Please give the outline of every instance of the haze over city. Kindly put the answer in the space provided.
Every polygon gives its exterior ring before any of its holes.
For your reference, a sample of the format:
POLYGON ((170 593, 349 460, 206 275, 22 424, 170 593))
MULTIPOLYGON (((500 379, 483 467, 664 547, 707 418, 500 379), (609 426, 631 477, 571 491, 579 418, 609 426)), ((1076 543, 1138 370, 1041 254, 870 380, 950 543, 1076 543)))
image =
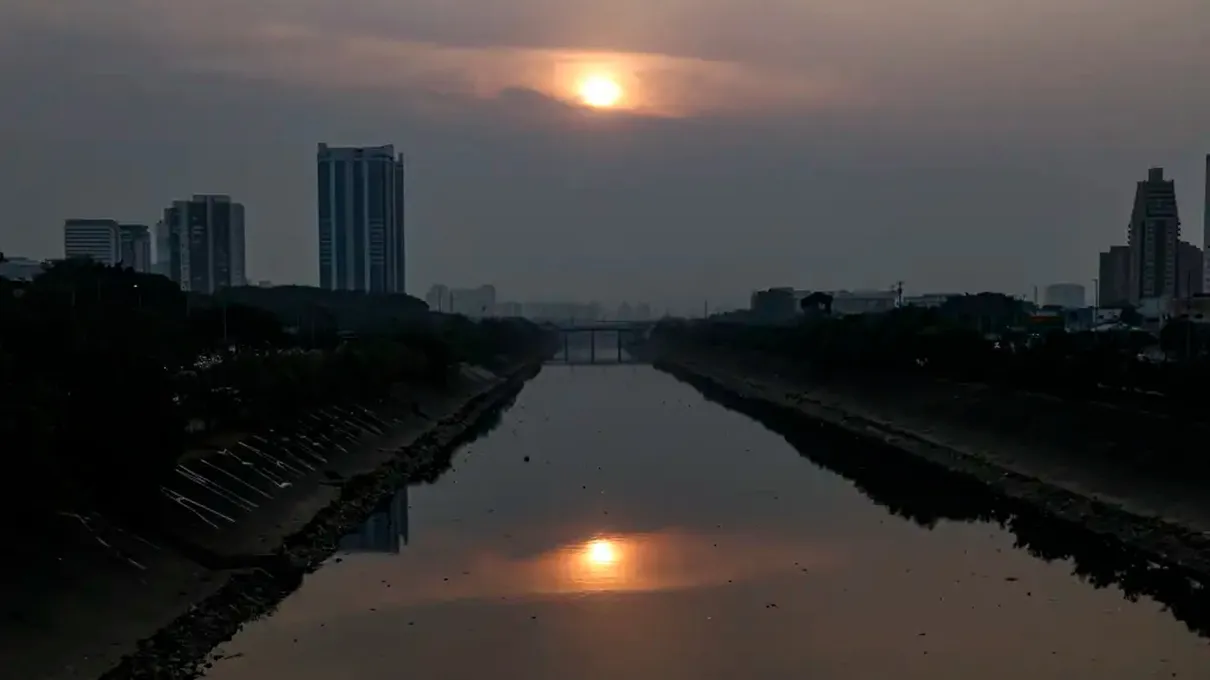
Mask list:
POLYGON ((315 144, 395 145, 407 162, 408 292, 421 297, 431 284, 495 285, 510 299, 638 300, 695 311, 702 303, 742 305, 757 287, 887 288, 900 279, 913 291, 996 290, 1018 294, 1053 281, 1092 282, 1099 250, 1123 241, 1136 183, 1155 165, 1175 179, 1185 240, 1201 245, 1202 187, 1210 108, 1210 5, 1203 0, 1119 1, 775 0, 757 5, 726 0, 664 3, 507 2, 240 1, 8 0, 0 7, 0 86, 9 95, 0 114, 0 138, 9 159, 0 174, 0 240, 6 253, 38 258, 61 256, 64 218, 97 216, 152 224, 171 200, 202 192, 229 194, 246 204, 247 276, 282 283, 318 284, 315 194, 315 144))

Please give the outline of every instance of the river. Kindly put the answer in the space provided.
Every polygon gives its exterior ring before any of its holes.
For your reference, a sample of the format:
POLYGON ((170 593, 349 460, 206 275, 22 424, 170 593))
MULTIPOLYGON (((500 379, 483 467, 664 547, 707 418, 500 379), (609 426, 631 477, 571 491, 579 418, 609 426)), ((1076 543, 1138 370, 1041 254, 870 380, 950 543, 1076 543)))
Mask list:
POLYGON ((438 482, 402 490, 270 617, 252 623, 217 652, 210 680, 309 680, 513 678, 531 680, 745 680, 887 678, 939 680, 1204 677, 1210 658, 1198 588, 1105 546, 1017 515, 958 480, 880 463, 851 442, 799 433, 788 438, 648 366, 546 366, 488 436, 465 446, 438 482))

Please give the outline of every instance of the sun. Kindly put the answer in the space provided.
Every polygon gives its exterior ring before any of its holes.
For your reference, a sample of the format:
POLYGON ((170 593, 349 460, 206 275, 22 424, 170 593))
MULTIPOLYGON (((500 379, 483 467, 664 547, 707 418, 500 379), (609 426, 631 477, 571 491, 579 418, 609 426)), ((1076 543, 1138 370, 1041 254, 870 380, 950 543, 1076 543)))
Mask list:
POLYGON ((586 556, 590 563, 603 566, 613 564, 617 559, 617 555, 613 544, 607 540, 595 540, 588 545, 587 554, 586 556))
POLYGON ((614 80, 605 76, 593 76, 584 80, 579 87, 579 95, 582 101, 587 105, 594 108, 610 108, 617 104, 622 97, 623 93, 621 86, 614 80))

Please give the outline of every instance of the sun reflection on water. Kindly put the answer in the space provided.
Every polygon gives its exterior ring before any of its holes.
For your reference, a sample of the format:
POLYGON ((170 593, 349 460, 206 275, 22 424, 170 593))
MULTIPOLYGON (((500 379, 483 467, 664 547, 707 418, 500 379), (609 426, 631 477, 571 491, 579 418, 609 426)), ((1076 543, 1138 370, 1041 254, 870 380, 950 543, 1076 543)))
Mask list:
POLYGON ((563 576, 575 590, 613 590, 634 586, 638 547, 634 541, 618 537, 597 537, 583 543, 567 546, 559 559, 563 576))

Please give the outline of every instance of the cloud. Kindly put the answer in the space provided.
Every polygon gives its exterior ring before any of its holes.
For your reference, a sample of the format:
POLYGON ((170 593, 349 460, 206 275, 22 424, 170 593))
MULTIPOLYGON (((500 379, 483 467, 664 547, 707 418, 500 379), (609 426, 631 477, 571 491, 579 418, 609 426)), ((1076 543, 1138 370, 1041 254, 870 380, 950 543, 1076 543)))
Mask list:
POLYGON ((58 226, 67 215, 104 215, 152 222, 168 200, 199 191, 232 193, 249 204, 249 264, 258 279, 314 281, 314 143, 397 143, 409 157, 409 235, 414 290, 438 280, 457 285, 493 280, 506 296, 546 296, 554 279, 569 296, 643 296, 740 301, 760 285, 883 286, 903 277, 912 289, 997 288, 1020 291, 1049 280, 1092 278, 1096 250, 1120 239, 1133 181, 1150 165, 1165 165, 1177 179, 1186 225, 1200 221, 1187 188, 1198 184, 1210 97, 1200 76, 1210 59, 1210 6, 1202 0, 1166 0, 1163 11, 1118 0, 956 2, 952 0, 790 1, 675 0, 657 5, 631 0, 606 5, 546 0, 480 0, 466 3, 290 0, 185 2, 181 0, 7 0, 0 9, 0 88, 11 95, 0 110, 0 141, 14 160, 0 179, 0 203, 13 206, 1 231, 6 252, 53 256, 61 249, 58 226), (628 88, 628 111, 585 112, 571 100, 578 77, 607 70, 628 88))

